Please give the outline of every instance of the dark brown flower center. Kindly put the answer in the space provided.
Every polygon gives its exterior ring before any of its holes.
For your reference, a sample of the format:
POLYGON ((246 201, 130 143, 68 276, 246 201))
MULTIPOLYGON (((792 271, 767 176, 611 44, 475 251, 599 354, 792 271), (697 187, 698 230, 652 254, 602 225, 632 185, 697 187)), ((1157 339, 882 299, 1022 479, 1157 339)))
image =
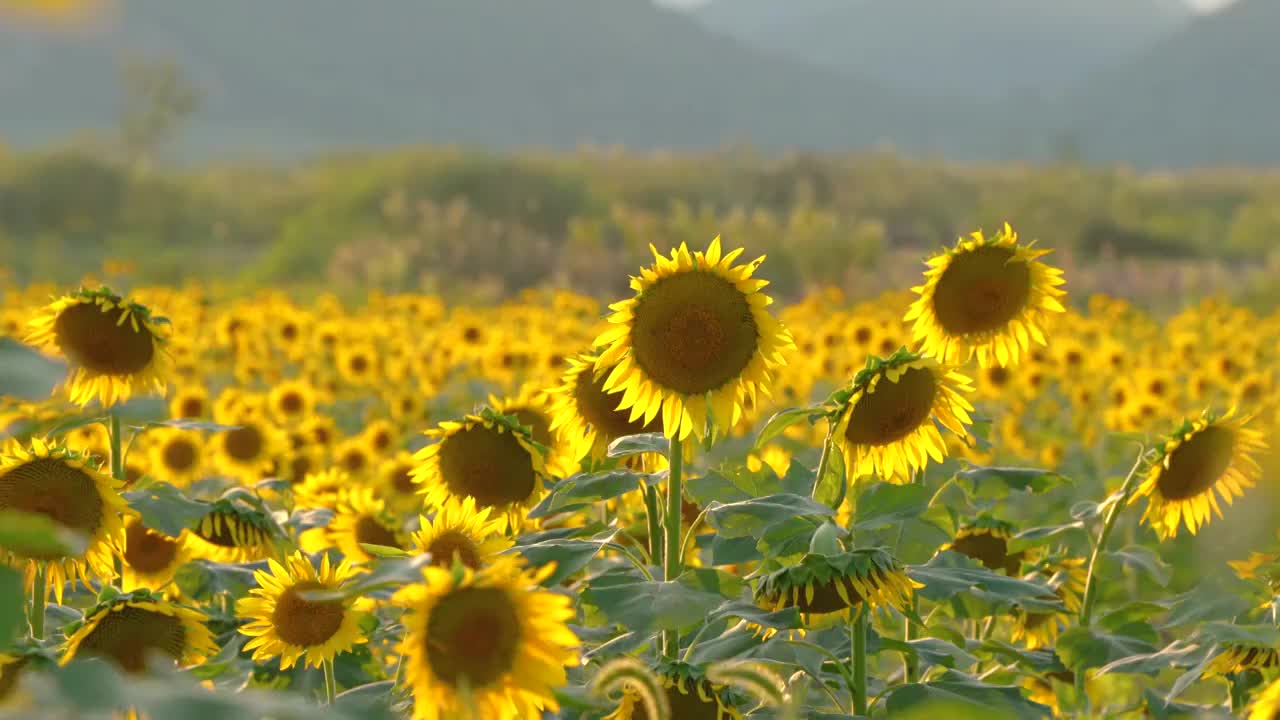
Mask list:
POLYGON ((301 412, 305 409, 305 405, 304 400, 300 393, 293 391, 287 391, 280 398, 280 410, 287 415, 295 415, 301 412))
POLYGON ((519 408, 507 413, 515 416, 520 424, 530 428, 530 434, 534 441, 545 446, 551 446, 552 440, 549 421, 542 412, 528 408, 519 408))
POLYGON ((150 610, 127 606, 106 614, 80 644, 80 651, 88 655, 110 659, 128 673, 143 673, 152 657, 159 656, 176 662, 181 659, 186 645, 186 631, 178 618, 150 610))
POLYGON ((432 557, 432 564, 447 568, 452 567, 455 556, 464 566, 477 571, 482 563, 478 547, 468 536, 458 530, 449 530, 437 536, 426 550, 432 557))
POLYGON ((195 448, 189 440, 179 437, 171 440, 163 447, 162 457, 165 467, 173 472, 183 472, 192 468, 195 464, 198 456, 195 448))
MULTIPOLYGON (((855 606, 862 602, 862 596, 853 586, 849 577, 834 577, 824 582, 814 584, 812 600, 809 597, 807 589, 802 588, 797 597, 789 594, 784 598, 784 607, 798 607, 801 613, 822 614, 836 612, 855 606), (838 586, 842 587, 848 600, 841 597, 838 586)), ((878 577, 872 576, 868 581, 879 584, 878 577)), ((769 599, 773 602, 778 601, 775 597, 769 599)))
POLYGON ((597 375, 590 367, 577 374, 574 390, 574 397, 578 411, 585 420, 608 442, 620 437, 650 432, 661 432, 661 416, 655 416, 651 423, 645 424, 641 418, 634 422, 630 421, 630 410, 617 410, 616 407, 622 398, 622 394, 607 394, 604 390, 604 384, 609 371, 597 375))
POLYGON ((147 574, 156 573, 167 569, 177 555, 178 545, 175 540, 149 529, 138 523, 134 523, 127 526, 124 559, 132 569, 140 573, 147 574))
POLYGON ((1211 489, 1231 465, 1235 447, 1235 437, 1232 430, 1211 424, 1172 451, 1157 483, 1161 496, 1168 500, 1178 501, 1195 497, 1211 489))
POLYGON ((103 522, 104 503, 94 480, 86 471, 54 458, 38 458, 17 465, 0 475, 0 510, 9 509, 46 516, 59 525, 92 536, 103 522))
POLYGON ((204 417, 206 413, 204 401, 198 397, 193 396, 182 399, 179 409, 179 414, 181 419, 204 417))
POLYGON ((341 600, 310 601, 302 598, 301 592, 328 589, 317 581, 303 581, 285 590, 278 599, 271 621, 276 632, 283 641, 295 646, 306 647, 322 644, 330 639, 340 628, 346 611, 341 600))
POLYGON ((392 484, 396 492, 408 495, 415 494, 418 490, 417 486, 412 477, 412 468, 405 466, 398 466, 392 474, 392 484))
POLYGON ((398 548, 402 547, 395 533, 376 518, 368 515, 362 515, 355 524, 355 538, 358 543, 370 544, 398 548))
POLYGON ((82 303, 67 308, 60 312, 54 324, 56 342, 72 364, 98 373, 121 376, 134 374, 146 368, 153 358, 155 351, 152 334, 140 323, 136 331, 131 320, 120 321, 126 311, 119 307, 104 311, 95 303, 82 303))
POLYGON ((224 447, 228 455, 232 458, 239 461, 251 461, 259 458, 264 446, 264 441, 261 431, 253 425, 247 425, 228 431, 224 435, 224 447))
POLYGON ((634 308, 632 347, 635 361, 648 376, 660 384, 685 394, 696 395, 717 389, 741 375, 759 347, 758 331, 746 295, 729 281, 709 272, 694 271, 670 276, 656 282, 639 297, 634 308))
POLYGON ((498 681, 514 667, 522 631, 519 616, 509 597, 503 590, 495 588, 461 588, 451 592, 437 602, 428 619, 424 650, 432 672, 438 679, 455 687, 461 686, 463 678, 471 688, 484 688, 498 681))
POLYGON ((977 531, 954 540, 951 549, 978 561, 991 570, 1001 570, 1010 575, 1016 575, 1024 553, 1008 553, 1007 541, 998 535, 984 531, 977 531))
POLYGON ((932 371, 927 368, 913 368, 904 372, 895 384, 883 376, 877 384, 873 393, 864 393, 853 408, 845 434, 848 441, 852 443, 875 446, 887 445, 902 439, 923 425, 930 418, 937 390, 937 383, 932 371))
POLYGON ((536 476, 530 454, 512 434, 478 424, 445 438, 439 452, 439 460, 443 479, 450 491, 458 497, 472 496, 480 507, 493 507, 506 505, 526 499, 535 490, 536 476))
POLYGON ((1032 288, 1031 270, 1029 264, 1015 259, 1014 251, 1007 248, 990 246, 954 255, 950 264, 938 280, 934 296, 933 307, 939 325, 948 335, 969 335, 999 330, 1016 317, 1027 304, 1032 288))
POLYGON ((364 469, 367 463, 367 457, 361 448, 351 447, 344 451, 340 459, 340 465, 347 471, 351 473, 357 473, 364 469))

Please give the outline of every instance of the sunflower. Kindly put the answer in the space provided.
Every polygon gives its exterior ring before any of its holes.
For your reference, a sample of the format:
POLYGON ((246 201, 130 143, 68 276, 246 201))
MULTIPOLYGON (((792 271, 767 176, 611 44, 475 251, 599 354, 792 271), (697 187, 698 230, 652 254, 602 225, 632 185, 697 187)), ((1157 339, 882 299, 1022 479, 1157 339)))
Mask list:
POLYGON ((68 361, 70 372, 67 383, 71 401, 83 407, 96 398, 104 408, 125 402, 134 394, 148 392, 163 394, 169 360, 164 349, 166 319, 152 317, 148 308, 124 299, 105 288, 92 290, 81 289, 54 301, 29 323, 32 329, 26 340, 29 344, 58 353, 68 361))
POLYGON ((338 548, 351 563, 362 564, 370 561, 374 558, 361 547, 362 543, 402 549, 407 545, 407 541, 395 516, 387 511, 384 503, 371 488, 358 487, 348 489, 341 493, 333 519, 323 530, 330 545, 338 548))
POLYGON ((353 342, 338 346, 336 354, 336 363, 341 376, 350 386, 370 386, 375 384, 380 375, 379 364, 379 354, 373 345, 365 342, 353 342))
POLYGON ((282 536, 280 529, 265 511, 252 507, 240 498, 224 498, 218 500, 193 528, 184 532, 183 540, 192 557, 204 558, 218 562, 231 563, 252 562, 276 555, 276 543, 282 536))
POLYGON ((709 422, 727 428, 737 424, 747 398, 754 404, 758 392, 767 395, 773 369, 784 364, 783 351, 793 346, 791 334, 766 311, 772 299, 761 291, 768 281, 751 277, 764 258, 734 267, 733 262, 743 250, 736 249, 722 256, 720 238, 716 237, 705 252, 690 252, 684 243, 665 258, 651 246, 656 262, 630 281, 636 296, 611 305, 610 328, 592 343, 605 348, 596 360, 597 369, 610 368, 604 387, 607 392, 622 394, 616 409, 630 411, 630 419, 649 423, 661 413, 664 434, 681 440, 693 434, 701 439, 709 422))
POLYGON ((866 602, 873 608, 891 607, 902 611, 909 605, 914 590, 924 586, 910 578, 901 564, 885 551, 877 549, 848 551, 832 555, 808 553, 797 563, 764 576, 758 583, 755 593, 756 601, 771 612, 795 606, 804 614, 822 614, 842 612, 866 602))
POLYGON ((393 447, 398 446, 401 440, 401 432, 395 423, 387 419, 378 419, 367 423, 360 434, 360 438, 372 455, 380 455, 391 451, 393 447))
POLYGON ((419 488, 412 475, 415 465, 412 452, 401 451, 384 460, 379 466, 376 473, 376 484, 379 494, 393 511, 400 515, 415 513, 422 508, 422 498, 419 492, 419 488))
POLYGON ((979 230, 928 261, 925 284, 911 289, 919 296, 903 319, 913 323, 912 335, 924 355, 935 357, 943 364, 962 364, 977 354, 981 366, 1015 364, 1033 341, 1046 346, 1043 326, 1047 313, 1066 311, 1059 299, 1066 293, 1058 287, 1063 284, 1062 271, 1037 260, 1051 251, 1033 249, 1034 243, 1019 246, 1017 233, 1006 223, 1000 233, 989 239, 979 230))
POLYGON ((336 424, 332 417, 323 414, 315 413, 308 417, 301 425, 299 430, 312 439, 315 445, 325 450, 330 449, 337 441, 340 434, 336 424))
POLYGON ((570 453, 577 461, 588 455, 595 460, 604 459, 609 444, 620 437, 662 431, 661 421, 654 416, 647 424, 639 419, 631 420, 630 412, 616 409, 619 397, 606 393, 604 387, 608 369, 596 370, 596 356, 590 353, 573 356, 567 360, 568 368, 562 377, 560 385, 549 391, 551 420, 550 428, 565 445, 574 448, 570 453))
POLYGON ((365 441, 359 437, 354 437, 341 441, 333 450, 332 456, 334 464, 344 472, 356 479, 361 479, 372 470, 375 460, 374 453, 365 441))
POLYGON ((1135 493, 1132 502, 1145 495, 1149 502, 1142 518, 1154 528, 1161 539, 1175 537, 1181 522, 1193 534, 1211 520, 1211 512, 1221 516, 1218 495, 1230 505, 1235 496, 1243 496, 1244 489, 1254 486, 1262 470, 1251 454, 1266 447, 1261 432, 1247 428, 1248 418, 1233 418, 1234 410, 1218 418, 1207 411, 1194 421, 1186 420, 1174 432, 1152 460, 1144 481, 1135 493))
POLYGON ((158 428, 150 438, 150 463, 149 468, 152 474, 161 480, 180 487, 184 487, 201 478, 204 464, 204 439, 198 432, 176 428, 158 428))
POLYGON ((1069 613, 1033 612, 1022 610, 1016 612, 1011 639, 1016 642, 1025 640, 1026 646, 1030 649, 1055 647, 1058 635, 1062 628, 1067 625, 1080 610, 1087 578, 1085 562, 1082 558, 1066 558, 1042 561, 1037 568, 1022 579, 1030 581, 1046 581, 1069 613))
POLYGON ((408 611, 404 621, 409 630, 398 648, 405 660, 406 682, 414 694, 414 720, 436 720, 458 716, 469 698, 477 717, 536 719, 559 708, 552 689, 566 685, 566 666, 576 664, 578 640, 566 624, 575 616, 570 597, 541 589, 538 584, 554 571, 550 564, 537 571, 525 571, 514 558, 502 558, 478 572, 464 567, 452 570, 431 566, 423 570, 423 582, 401 589, 392 600, 408 611))
POLYGON ((110 579, 113 575, 113 546, 118 542, 123 529, 121 514, 130 512, 119 492, 121 484, 98 470, 81 456, 63 446, 52 445, 35 437, 28 446, 14 444, 0 463, 0 509, 44 515, 57 525, 83 537, 87 542, 84 550, 76 555, 49 555, 45 552, 23 553, 21 548, 9 547, 9 552, 26 559, 28 585, 33 581, 37 561, 47 563, 47 587, 51 587, 58 602, 62 602, 64 583, 79 579, 88 587, 91 578, 110 579))
POLYGON ((190 557, 188 545, 179 540, 147 527, 137 518, 131 518, 126 523, 121 549, 122 567, 122 587, 127 590, 138 588, 148 588, 158 590, 170 582, 179 568, 186 564, 190 557))
POLYGON ((1280 678, 1270 684, 1257 696, 1252 705, 1247 720, 1275 720, 1280 717, 1280 678))
POLYGON ((1227 647, 1213 657, 1202 673, 1203 678, 1255 670, 1260 671, 1280 667, 1280 652, 1273 648, 1260 645, 1235 644, 1227 647))
POLYGON ((315 408, 316 402, 316 392, 306 381, 294 379, 285 381, 275 385, 268 394, 268 409, 279 422, 286 424, 294 424, 309 416, 315 408))
POLYGON ((563 440, 561 435, 552 432, 552 426, 555 418, 551 401, 547 393, 524 387, 514 398, 498 398, 491 395, 489 399, 491 405, 497 412, 514 417, 520 425, 529 428, 532 440, 548 449, 544 463, 547 472, 553 477, 564 478, 579 470, 578 460, 581 456, 575 457, 574 446, 563 440))
POLYGON ((503 519, 491 517, 491 508, 477 509, 473 498, 467 497, 460 499, 451 497, 446 500, 430 519, 424 516, 420 518, 420 529, 411 534, 416 553, 430 553, 434 564, 443 568, 451 568, 455 560, 471 570, 479 570, 512 545, 512 541, 504 535, 505 523, 503 519))
POLYGON ((940 549, 954 551, 978 561, 989 570, 1002 571, 1008 575, 1017 575, 1025 554, 1021 552, 1009 552, 1008 541, 1013 535, 1013 525, 989 517, 983 516, 964 526, 958 531, 953 541, 940 549))
POLYGON ((308 474, 300 485, 294 485, 294 499, 296 507, 311 508, 336 508, 341 492, 352 484, 352 480, 349 474, 338 468, 330 468, 308 474))
MULTIPOLYGON (((707 679, 702 669, 685 663, 666 661, 655 672, 665 692, 671 718, 683 720, 741 720, 742 714, 727 697, 727 689, 716 685, 707 679)), ((628 688, 614 711, 603 720, 647 720, 648 714, 637 692, 628 688)))
POLYGON ((67 629, 67 643, 61 661, 64 665, 80 655, 105 658, 127 673, 143 673, 153 656, 162 656, 182 666, 198 665, 219 650, 206 624, 207 618, 203 613, 165 601, 147 590, 136 590, 130 593, 117 594, 101 601, 67 629))
POLYGON ((355 645, 368 642, 359 625, 365 616, 366 603, 340 599, 307 599, 307 592, 338 591, 357 574, 346 560, 333 568, 327 554, 322 557, 318 571, 309 558, 295 551, 283 564, 269 559, 269 572, 258 570, 253 573, 259 587, 249 590, 251 596, 239 599, 236 604, 237 616, 250 620, 238 630, 251 638, 244 650, 253 650, 253 660, 260 662, 279 656, 282 670, 290 669, 301 659, 306 667, 319 667, 339 654, 350 651, 355 645))
POLYGON ((172 419, 197 419, 210 417, 212 410, 208 390, 201 384, 191 384, 179 387, 172 395, 169 401, 169 414, 172 419))
POLYGON ((940 463, 945 456, 946 445, 938 429, 939 425, 964 438, 973 407, 963 395, 973 390, 967 377, 903 348, 888 358, 871 357, 862 371, 857 374, 849 387, 833 395, 834 443, 843 453, 850 477, 873 475, 887 482, 908 483, 915 472, 926 467, 931 457, 940 463))
POLYGON ((518 511, 536 500, 542 488, 542 453, 536 448, 526 430, 509 418, 486 409, 479 415, 467 415, 462 422, 445 421, 425 434, 440 440, 421 449, 414 457, 418 464, 412 475, 423 487, 424 500, 427 507, 440 507, 448 497, 472 497, 478 507, 506 511, 509 525, 515 527, 519 522, 518 511))
POLYGON ((272 424, 258 417, 244 417, 235 422, 236 428, 215 434, 211 442, 216 466, 226 475, 246 483, 255 483, 273 469, 274 461, 286 452, 288 439, 272 424))

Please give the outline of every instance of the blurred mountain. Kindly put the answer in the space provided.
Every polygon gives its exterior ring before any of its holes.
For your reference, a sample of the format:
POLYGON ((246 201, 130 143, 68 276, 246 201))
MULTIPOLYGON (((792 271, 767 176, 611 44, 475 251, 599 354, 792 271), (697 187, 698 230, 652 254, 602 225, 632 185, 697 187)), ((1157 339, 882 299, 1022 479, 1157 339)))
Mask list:
POLYGON ((714 0, 693 12, 709 28, 779 56, 802 60, 833 69, 857 72, 885 86, 925 96, 993 99, 1016 93, 1054 97, 1095 70, 1134 56, 1187 21, 1193 12, 1180 0, 895 0, 714 0))
POLYGON ((1276 41, 1280 26, 1280 0, 1240 0, 1222 10, 1203 16, 1132 61, 1098 74, 1089 84, 1069 96, 1063 106, 1073 119, 1067 132, 1078 141, 1086 158, 1122 157, 1139 164, 1168 164, 1171 157, 1179 164, 1280 163, 1280 45, 1276 41))

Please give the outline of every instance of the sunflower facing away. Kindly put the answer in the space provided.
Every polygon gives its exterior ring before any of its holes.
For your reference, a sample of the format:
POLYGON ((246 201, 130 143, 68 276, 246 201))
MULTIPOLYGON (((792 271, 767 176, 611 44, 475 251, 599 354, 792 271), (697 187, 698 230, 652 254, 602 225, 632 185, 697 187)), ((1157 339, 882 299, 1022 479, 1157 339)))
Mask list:
POLYGON ((213 636, 206 626, 207 617, 202 613, 163 600, 146 590, 138 590, 131 593, 121 594, 99 602, 97 606, 85 613, 84 618, 69 627, 66 647, 61 661, 64 665, 80 655, 106 658, 126 672, 143 673, 153 658, 164 658, 183 666, 199 664, 219 651, 213 636))
POLYGON ((976 353, 982 366, 1015 364, 1033 341, 1047 345, 1043 329, 1046 313, 1066 311, 1059 299, 1066 294, 1059 286, 1063 284, 1062 271, 1037 260, 1051 251, 1034 249, 1034 243, 1020 245, 1015 231, 1006 223, 1001 232, 990 238, 978 231, 928 261, 929 268, 925 273, 926 283, 911 289, 920 296, 912 305, 904 320, 913 322, 912 333, 923 354, 934 357, 943 364, 964 364, 976 353))
POLYGON ((604 388, 609 369, 596 370, 596 355, 582 354, 567 360, 568 368, 562 378, 562 384, 550 391, 552 420, 551 429, 567 445, 573 448, 571 454, 577 461, 587 456, 597 460, 604 459, 609 444, 618 437, 663 431, 660 421, 656 416, 647 423, 639 418, 633 420, 629 411, 616 409, 619 396, 608 394, 604 388))
POLYGON ((504 533, 506 523, 502 517, 491 517, 491 508, 477 509, 473 497, 447 499, 429 520, 426 516, 420 517, 420 529, 413 533, 412 540, 417 553, 431 553, 433 564, 443 568, 451 568, 455 561, 472 570, 479 570, 504 550, 512 546, 512 542, 504 533))
POLYGON ((1013 535, 1014 528, 1011 524, 985 516, 983 516, 960 528, 952 542, 941 549, 954 551, 977 561, 990 570, 1003 572, 1011 576, 1016 576, 1026 553, 1009 551, 1008 541, 1013 535))
POLYGON ((630 410, 630 419, 650 423, 661 413, 663 432, 671 438, 704 437, 709 421, 725 429, 737 424, 747 399, 754 405, 758 393, 768 394, 773 369, 784 364, 783 351, 794 345, 790 333, 766 310, 772 299, 761 291, 769 282, 752 276, 764 257, 734 267, 733 261, 744 251, 740 248, 722 256, 720 238, 716 237, 705 252, 690 252, 684 243, 666 258, 651 246, 656 262, 630 281, 635 297, 612 304, 608 321, 614 326, 597 337, 593 344, 605 348, 596 360, 597 369, 610 368, 604 387, 607 392, 620 394, 618 410, 630 410))
POLYGON ((214 503, 210 511, 191 529, 184 532, 183 539, 192 556, 227 563, 237 563, 257 561, 271 557, 276 554, 276 542, 281 536, 280 530, 272 518, 263 511, 252 507, 238 499, 224 498, 214 503))
POLYGON ((559 709, 552 690, 566 684, 566 667, 577 662, 578 640, 566 624, 574 617, 571 598, 537 587, 554 569, 550 564, 537 571, 525 571, 514 558, 502 558, 478 572, 462 567, 452 571, 433 566, 424 569, 423 582, 401 589, 392 600, 408 611, 405 621, 408 631, 399 648, 406 662, 406 682, 414 694, 414 720, 435 720, 458 717, 465 706, 464 694, 469 694, 477 717, 534 720, 559 709))
MULTIPOLYGON (((114 572, 112 561, 113 549, 123 530, 121 514, 130 511, 119 491, 120 484, 98 470, 81 456, 62 446, 49 444, 37 438, 29 446, 15 445, 10 447, 0 463, 0 510, 12 510, 46 516, 57 525, 83 536, 87 543, 83 552, 75 556, 43 556, 33 553, 26 557, 28 584, 34 579, 35 562, 46 562, 48 584, 58 601, 62 602, 64 582, 79 580, 88 585, 91 578, 110 578, 114 572)), ((20 548, 8 548, 12 552, 22 557, 20 548)))
POLYGON ((1205 668, 1202 677, 1244 672, 1248 670, 1265 670, 1280 667, 1280 653, 1276 649, 1259 645, 1248 645, 1239 644, 1229 646, 1214 657, 1205 668))
POLYGON ((486 409, 481 415, 467 415, 462 422, 446 421, 426 433, 428 437, 440 438, 438 442, 426 446, 414 455, 418 463, 413 476, 421 484, 426 507, 440 507, 448 497, 472 497, 478 507, 506 511, 511 527, 518 524, 517 511, 537 499, 542 487, 543 457, 526 431, 510 419, 486 409))
POLYGON ((29 344, 58 353, 67 360, 70 372, 66 385, 72 402, 84 406, 96 398, 104 408, 125 402, 136 393, 164 393, 168 360, 164 350, 165 336, 161 328, 167 325, 167 320, 152 317, 148 309, 136 303, 129 302, 105 288, 93 290, 82 289, 55 300, 30 322, 31 331, 26 340, 29 344))
POLYGON ((1233 418, 1234 411, 1218 417, 1206 412, 1194 421, 1185 421, 1169 438, 1152 461, 1144 481, 1134 494, 1133 501, 1146 496, 1149 502, 1142 519, 1150 523, 1162 540, 1176 536, 1180 524, 1184 524, 1192 534, 1209 522, 1213 514, 1222 515, 1217 496, 1229 504, 1247 488, 1255 485, 1262 470, 1251 454, 1266 447, 1261 432, 1247 428, 1248 418, 1233 418))
POLYGON ((945 458, 946 446, 939 430, 938 424, 961 437, 967 437, 966 426, 972 423, 969 413, 974 409, 964 395, 973 391, 969 378, 903 348, 888 358, 869 357, 866 367, 855 376, 850 387, 834 394, 836 423, 833 439, 842 452, 850 478, 873 475, 887 482, 910 483, 914 472, 925 469, 930 459, 940 462, 945 458))
POLYGON ((283 565, 273 560, 269 561, 270 572, 254 571, 258 587, 249 591, 253 597, 242 598, 236 602, 236 614, 251 621, 239 629, 241 633, 252 638, 244 648, 253 651, 253 660, 261 662, 279 656, 281 668, 287 671, 301 659, 307 667, 317 667, 367 640, 359 626, 365 614, 363 602, 354 603, 343 599, 306 599, 307 591, 336 591, 357 574, 347 560, 333 568, 327 554, 323 555, 318 571, 307 557, 296 551, 283 565))
MULTIPOLYGON (((726 697, 726 688, 715 685, 707 679, 702 669, 685 663, 665 661, 656 671, 664 690, 672 718, 682 720, 740 720, 742 714, 726 697)), ((637 692, 629 689, 624 692, 617 708, 604 720, 647 720, 648 714, 637 692)))
POLYGON ((908 606, 914 590, 924 586, 910 578, 898 561, 882 549, 845 551, 835 555, 808 553, 796 564, 783 568, 763 577, 757 586, 755 594, 758 603, 772 611, 795 606, 804 614, 823 614, 839 612, 868 603, 871 608, 891 607, 901 610, 908 606))

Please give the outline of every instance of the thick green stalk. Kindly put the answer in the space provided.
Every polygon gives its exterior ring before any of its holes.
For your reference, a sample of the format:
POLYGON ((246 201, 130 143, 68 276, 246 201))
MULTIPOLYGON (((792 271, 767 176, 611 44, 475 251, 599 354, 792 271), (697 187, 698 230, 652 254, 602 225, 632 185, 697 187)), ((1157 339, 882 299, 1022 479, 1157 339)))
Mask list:
POLYGON ((856 618, 850 626, 853 684, 852 690, 854 715, 865 716, 867 712, 867 654, 866 650, 867 636, 867 609, 865 602, 861 604, 856 613, 856 618))
MULTIPOLYGON (((908 683, 915 683, 918 675, 918 661, 916 657, 909 653, 904 653, 904 680, 908 683)), ((914 624, 909 618, 904 618, 904 640, 909 643, 916 638, 917 630, 914 624)), ((913 592, 911 600, 911 609, 914 614, 918 612, 918 596, 913 592)))
POLYGON ((122 444, 121 421, 116 411, 112 410, 109 415, 110 429, 110 451, 111 473, 114 480, 121 481, 125 480, 124 467, 124 459, 122 451, 122 444))
MULTIPOLYGON (((668 461, 669 469, 666 512, 664 521, 665 541, 663 563, 665 581, 673 581, 682 573, 681 540, 683 481, 683 448, 680 440, 672 438, 669 443, 668 461)), ((675 658, 678 653, 678 633, 670 629, 664 635, 666 657, 675 658)))
POLYGON ((1132 487, 1145 458, 1145 448, 1139 454, 1133 466, 1123 482, 1117 502, 1109 509, 1103 527, 1093 548, 1088 568, 1084 594, 1079 617, 1080 626, 1087 627, 1090 622, 1098 591, 1096 573, 1101 555, 1104 551, 1121 511, 1127 504, 1132 487))
POLYGON ((324 675, 325 687, 326 705, 333 705, 336 695, 336 682, 334 670, 334 659, 327 659, 322 662, 324 675))
POLYGON ((36 567, 31 596, 31 605, 29 611, 29 621, 32 638, 38 641, 44 640, 46 607, 47 581, 46 565, 43 561, 36 561, 36 567))
POLYGON ((662 565, 662 544, 664 540, 661 529, 661 514, 657 488, 652 486, 646 486, 644 490, 648 535, 648 550, 651 564, 662 565))

